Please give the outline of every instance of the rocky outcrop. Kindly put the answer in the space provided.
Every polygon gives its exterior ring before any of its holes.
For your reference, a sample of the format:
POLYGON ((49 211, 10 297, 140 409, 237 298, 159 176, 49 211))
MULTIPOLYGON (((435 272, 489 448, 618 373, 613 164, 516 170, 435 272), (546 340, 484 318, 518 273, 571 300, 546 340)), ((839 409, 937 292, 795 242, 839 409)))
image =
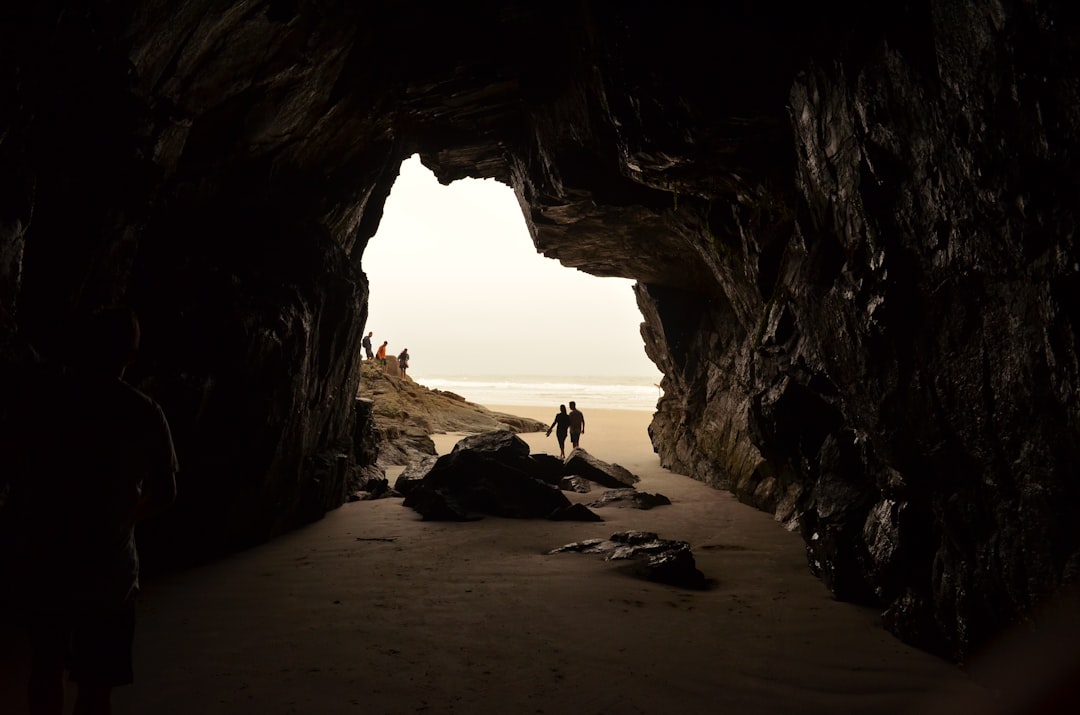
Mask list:
POLYGON ((368 289, 361 260, 402 159, 417 152, 444 182, 464 176, 493 177, 514 186, 538 251, 595 275, 635 277, 646 351, 666 376, 651 433, 664 465, 733 492, 804 535, 811 566, 837 596, 878 604, 890 629, 908 641, 960 659, 1080 574, 1080 410, 1077 332, 1080 274, 1075 235, 1080 113, 1077 18, 1070 3, 937 0, 909 3, 715 3, 675 9, 660 3, 501 4, 284 2, 118 3, 14 0, 0 14, 0 303, 44 361, 64 361, 79 314, 120 299, 140 311, 145 349, 131 379, 161 402, 172 422, 183 471, 177 508, 145 534, 150 562, 188 559, 259 541, 315 518, 341 501, 355 460, 355 408, 368 289))
POLYGON ((438 457, 428 456, 410 464, 397 478, 394 489, 405 496, 405 503, 429 520, 471 520, 482 514, 520 518, 545 518, 557 520, 602 521, 589 508, 613 504, 645 509, 671 502, 663 495, 643 493, 627 487, 640 479, 623 467, 606 463, 579 449, 574 450, 566 462, 545 454, 531 455, 529 445, 509 429, 470 435, 457 442, 450 453, 438 457), (623 487, 605 492, 596 502, 587 505, 570 502, 562 491, 589 493, 593 483, 623 487))
POLYGON ((358 402, 370 400, 372 404, 371 413, 379 444, 375 460, 381 465, 408 465, 424 457, 437 454, 431 434, 446 432, 485 432, 501 430, 516 432, 537 432, 545 429, 546 425, 536 420, 494 411, 470 402, 451 392, 430 389, 408 378, 401 379, 395 370, 383 370, 376 361, 365 361, 361 367, 361 379, 358 402))

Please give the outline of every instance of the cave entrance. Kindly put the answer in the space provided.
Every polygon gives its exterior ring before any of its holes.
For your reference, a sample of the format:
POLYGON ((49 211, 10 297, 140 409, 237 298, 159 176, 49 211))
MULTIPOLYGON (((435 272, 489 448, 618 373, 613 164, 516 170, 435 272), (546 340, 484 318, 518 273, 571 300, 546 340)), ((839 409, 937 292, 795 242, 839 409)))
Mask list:
POLYGON ((370 283, 369 316, 365 332, 371 331, 374 348, 387 341, 387 355, 396 355, 406 347, 410 355, 409 376, 422 385, 453 391, 478 404, 530 405, 554 407, 576 397, 582 405, 654 410, 661 375, 645 354, 639 326, 642 320, 629 279, 595 277, 537 254, 513 189, 494 180, 462 179, 444 187, 415 155, 402 164, 398 178, 388 198, 378 231, 365 248, 362 265, 370 283))

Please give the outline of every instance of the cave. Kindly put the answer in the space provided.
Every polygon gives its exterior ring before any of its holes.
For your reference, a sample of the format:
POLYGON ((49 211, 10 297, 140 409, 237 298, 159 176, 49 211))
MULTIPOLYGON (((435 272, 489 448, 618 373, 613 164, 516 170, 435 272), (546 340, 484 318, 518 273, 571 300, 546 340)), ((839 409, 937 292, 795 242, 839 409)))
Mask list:
POLYGON ((415 153, 445 184, 462 177, 494 178, 514 188, 538 252, 591 274, 634 279, 646 352, 665 377, 649 433, 663 466, 734 494, 805 538, 809 566, 837 598, 875 606, 889 631, 908 643, 958 660, 1076 583, 1080 559, 1080 365, 1077 358, 1080 262, 1074 236, 1080 183, 1080 26, 1072 3, 1008 0, 918 0, 895 4, 726 2, 679 7, 649 2, 346 3, 335 0, 131 2, 13 0, 0 11, 0 307, 4 308, 4 370, 10 372, 24 342, 46 361, 78 350, 72 326, 94 307, 121 302, 137 310, 144 326, 142 356, 129 377, 169 414, 185 478, 176 506, 145 536, 148 567, 182 566, 266 541, 342 505, 349 468, 364 464, 364 419, 354 406, 369 292, 361 260, 402 161, 415 153))

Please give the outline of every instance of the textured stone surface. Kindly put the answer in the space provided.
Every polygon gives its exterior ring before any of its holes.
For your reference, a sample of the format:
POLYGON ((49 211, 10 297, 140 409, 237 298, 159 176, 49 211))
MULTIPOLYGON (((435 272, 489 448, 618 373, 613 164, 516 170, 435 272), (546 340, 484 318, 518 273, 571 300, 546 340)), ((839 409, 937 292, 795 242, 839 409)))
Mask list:
POLYGON ((567 476, 579 476, 603 486, 615 488, 630 487, 635 483, 639 481, 638 477, 625 468, 617 464, 610 464, 595 457, 582 448, 574 448, 568 455, 562 471, 567 476))
POLYGON ((576 552, 581 553, 602 554, 606 561, 630 561, 629 571, 637 577, 689 589, 704 589, 711 584, 697 567, 688 542, 663 539, 653 532, 627 531, 614 533, 608 540, 592 539, 573 543, 551 550, 548 554, 576 552))
MULTIPOLYGON (((473 404, 452 393, 430 389, 409 379, 399 379, 397 371, 385 370, 373 359, 362 362, 359 393, 372 402, 372 419, 380 446, 376 458, 380 467, 406 465, 437 453, 431 434, 445 432, 483 432, 507 429, 517 432, 534 432, 544 429, 545 425, 537 420, 492 411, 480 405, 473 404)), ((357 455, 358 461, 371 461, 365 456, 357 455)))
POLYGON ((657 506, 670 505, 671 501, 664 495, 656 493, 641 492, 635 489, 629 488, 627 489, 616 489, 604 491, 599 498, 587 505, 592 508, 599 508, 607 506, 626 507, 647 510, 657 506))
POLYGON ((592 489, 592 485, 588 480, 578 476, 565 476, 560 478, 557 486, 562 490, 567 491, 571 491, 579 493, 589 493, 592 489))
POLYGON ((545 467, 531 459, 528 445, 512 431, 505 430, 469 436, 459 441, 449 453, 410 469, 407 488, 401 491, 405 494, 404 506, 412 508, 428 520, 470 520, 481 514, 515 518, 548 518, 557 513, 557 518, 564 519, 571 503, 563 493, 543 479, 545 467))
POLYGON ((493 177, 514 186, 538 251, 591 273, 635 278, 647 352, 666 377, 650 432, 664 465, 729 490, 805 535, 811 567, 838 596, 879 604, 888 627, 910 642, 961 658, 1080 573, 1077 320, 1080 266, 1075 240, 1080 108, 1075 3, 934 0, 912 3, 716 3, 673 9, 665 4, 240 2, 232 0, 126 3, 13 0, 0 14, 0 302, 45 360, 63 360, 76 317, 99 304, 123 299, 143 316, 145 351, 131 379, 162 403, 174 426, 182 467, 179 502, 162 524, 147 528, 148 558, 184 560, 259 541, 314 518, 343 499, 356 417, 354 407, 368 290, 361 260, 401 161, 416 151, 444 182, 464 176, 493 177))

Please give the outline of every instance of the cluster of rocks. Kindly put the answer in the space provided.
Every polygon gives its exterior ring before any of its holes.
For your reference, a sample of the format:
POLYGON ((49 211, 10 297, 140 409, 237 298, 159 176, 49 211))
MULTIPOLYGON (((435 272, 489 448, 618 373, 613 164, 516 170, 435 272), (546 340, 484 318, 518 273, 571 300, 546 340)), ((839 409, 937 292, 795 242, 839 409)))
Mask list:
POLYGON ((663 539, 653 532, 625 531, 615 533, 608 540, 590 539, 565 545, 548 552, 552 554, 572 552, 602 554, 606 561, 627 561, 631 574, 648 580, 690 589, 705 589, 709 582, 697 567, 688 542, 663 539))
POLYGON ((633 486, 639 478, 619 465, 603 462, 582 449, 573 450, 566 461, 547 454, 531 454, 527 443, 510 430, 496 430, 466 437, 457 443, 450 453, 437 457, 430 456, 413 463, 400 474, 391 490, 385 480, 367 480, 363 498, 399 496, 404 498, 404 505, 417 511, 426 520, 471 520, 486 515, 514 518, 541 518, 557 520, 602 521, 590 508, 614 504, 646 508, 670 502, 666 497, 638 492, 633 486), (571 502, 564 492, 588 493, 594 484, 610 488, 588 506, 571 502))
MULTIPOLYGON (((572 451, 565 462, 549 454, 531 454, 528 444, 510 430, 498 430, 469 436, 457 443, 450 453, 437 457, 427 457, 405 468, 391 489, 386 479, 369 479, 364 498, 404 497, 403 505, 414 509, 426 520, 467 521, 486 515, 515 518, 541 518, 554 520, 603 521, 591 508, 614 506, 648 509, 672 503, 663 495, 637 491, 633 485, 640 479, 620 465, 603 462, 580 448, 572 451), (594 484, 609 488, 588 504, 571 502, 563 492, 590 493, 594 484)), ((649 580, 685 588, 702 589, 709 583, 696 565, 688 542, 661 539, 653 532, 627 531, 613 534, 609 540, 593 539, 570 544, 547 552, 551 554, 564 552, 601 553, 607 561, 623 561, 632 575, 649 580)))

